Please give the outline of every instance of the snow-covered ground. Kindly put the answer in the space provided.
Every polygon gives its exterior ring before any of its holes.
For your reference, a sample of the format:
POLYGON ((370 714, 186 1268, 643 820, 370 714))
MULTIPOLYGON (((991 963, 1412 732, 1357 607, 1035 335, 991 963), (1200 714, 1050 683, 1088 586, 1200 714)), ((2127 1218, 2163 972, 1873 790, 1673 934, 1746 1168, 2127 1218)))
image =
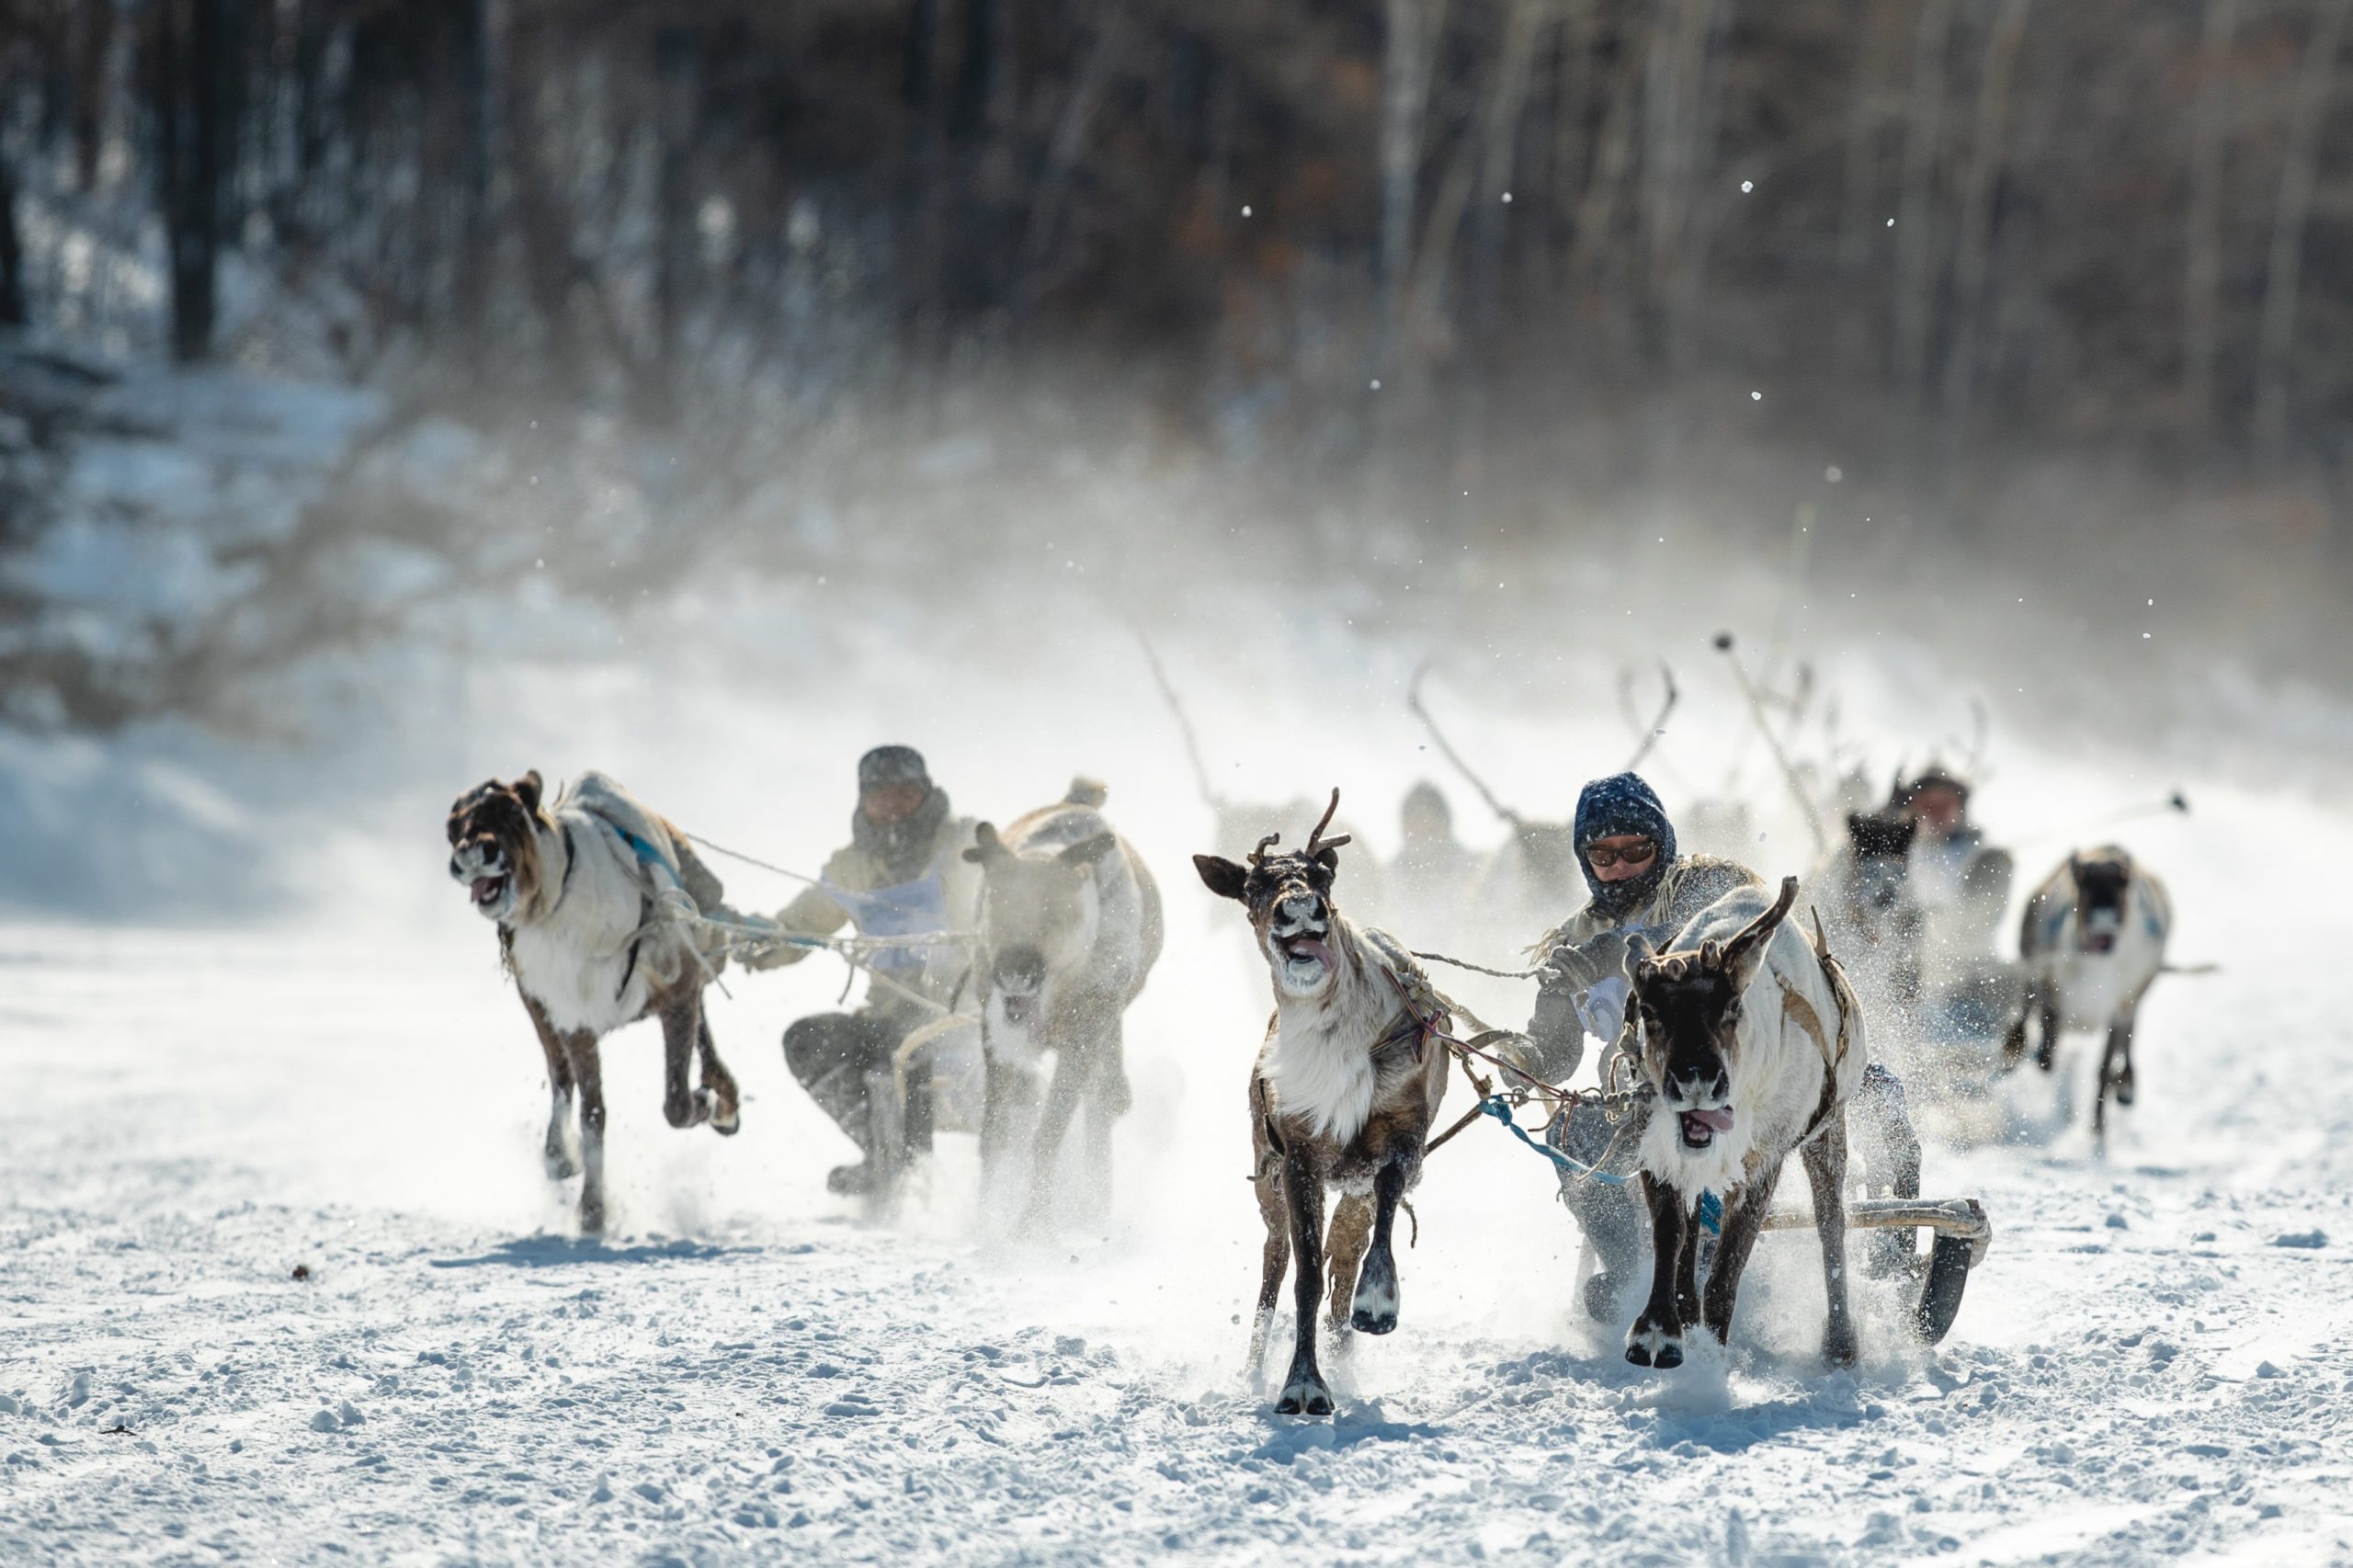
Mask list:
MULTIPOLYGON (((1358 1346, 1336 1420, 1277 1419, 1240 1376, 1258 1240, 1239 1097, 1266 1001, 1230 908, 1214 906, 1184 867, 1208 824, 1131 646, 1041 621, 1035 663, 879 642, 790 699, 623 671, 494 672, 408 720, 433 762, 354 795, 401 736, 254 767, 326 778, 340 794, 304 814, 244 774, 224 782, 224 831, 314 900, 299 923, 215 930, 18 923, 0 937, 0 1560, 14 1562, 1122 1562, 1146 1560, 1686 1563, 2353 1562, 2353 1031, 2336 998, 2344 922, 2293 923, 2322 876, 2353 859, 2353 822, 2295 797, 2188 779, 2200 811, 2114 829, 2168 877, 2183 914, 2175 955, 2222 971, 2162 981, 2143 1016, 2140 1096, 2098 1160, 2077 1128, 2025 1144, 1928 1154, 1928 1192, 1982 1197, 1997 1231, 1950 1339, 1930 1353, 1904 1340, 1895 1301, 1867 1293, 1865 1362, 1853 1376, 1818 1367, 1819 1275, 1810 1237, 1767 1238, 1728 1353, 1663 1375, 1635 1369, 1574 1309, 1576 1240, 1542 1164, 1488 1128, 1432 1158, 1396 1335, 1358 1346), (616 1229, 602 1244, 573 1240, 565 1199, 538 1174, 541 1065, 485 930, 441 873, 441 802, 483 773, 608 766, 669 814, 723 842, 805 868, 840 835, 856 750, 886 737, 921 742, 961 808, 1003 818, 1096 771, 1170 896, 1170 946, 1129 1028, 1140 1106, 1122 1126, 1111 1223, 1045 1244, 972 1239, 969 1140, 947 1139, 927 1202, 892 1229, 862 1222, 822 1190, 847 1147, 787 1076, 776 1041, 786 1021, 835 1004, 837 965, 728 979, 714 1028, 749 1097, 739 1138, 663 1126, 651 1027, 608 1043, 616 1229), (1056 665, 1056 639, 1085 636, 1089 657, 1056 665)), ((1414 650, 1394 650, 1303 697, 1290 676, 1332 655, 1335 631, 1311 625, 1234 656, 1268 671, 1260 691, 1212 659, 1213 631, 1171 656, 1201 693, 1211 756, 1264 798, 1344 783, 1374 828, 1427 757, 1396 704, 1414 650)), ((2176 781, 2126 759, 2037 753, 2013 742, 1981 804, 2033 876, 2109 811, 2176 781)), ((1614 719, 1464 716, 1516 793, 1547 808, 1625 744, 1614 719)), ((1850 668, 1851 710, 1900 729, 1922 699, 1891 676, 1873 698, 1850 668)), ((1696 700, 1673 738, 1695 775, 1731 721, 1696 700)), ((737 903, 772 908, 790 889, 722 862, 737 903)), ((2018 1086, 2031 1121, 2051 1086, 2018 1086)))

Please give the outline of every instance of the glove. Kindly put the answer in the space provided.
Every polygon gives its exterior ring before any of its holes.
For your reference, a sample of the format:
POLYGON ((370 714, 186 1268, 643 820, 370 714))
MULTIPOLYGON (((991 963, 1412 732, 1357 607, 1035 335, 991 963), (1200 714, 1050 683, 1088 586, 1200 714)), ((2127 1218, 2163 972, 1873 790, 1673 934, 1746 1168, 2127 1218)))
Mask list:
POLYGON ((1623 976, 1626 946, 1625 933, 1611 929, 1598 934, 1580 944, 1557 948, 1546 960, 1540 971, 1540 990, 1579 994, 1608 979, 1623 976))
POLYGON ((1622 1028, 1626 1001, 1631 990, 1631 984, 1621 973, 1601 979, 1589 987, 1577 1003, 1578 1015, 1586 1031, 1604 1042, 1615 1040, 1622 1028))
MULTIPOLYGON (((785 967, 800 962, 815 949, 808 946, 779 941, 776 945, 755 949, 739 957, 738 960, 746 970, 764 971, 785 967)), ((763 931, 773 930, 780 936, 784 934, 776 921, 763 916, 747 915, 735 917, 738 924, 763 931)), ((759 940, 756 934, 748 938, 754 941, 759 940)))

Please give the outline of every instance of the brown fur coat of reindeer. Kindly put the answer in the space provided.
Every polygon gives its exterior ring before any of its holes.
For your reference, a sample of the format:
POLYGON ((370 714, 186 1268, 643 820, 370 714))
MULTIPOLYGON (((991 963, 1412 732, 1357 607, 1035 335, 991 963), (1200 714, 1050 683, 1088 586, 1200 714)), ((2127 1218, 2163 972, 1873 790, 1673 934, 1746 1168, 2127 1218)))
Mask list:
POLYGON ((1401 947, 1347 920, 1332 899, 1339 849, 1349 838, 1322 836, 1338 805, 1338 790, 1301 851, 1270 856, 1271 835, 1241 864, 1215 856, 1195 856, 1195 866, 1210 892, 1243 903, 1271 975, 1277 1008, 1250 1079, 1255 1189, 1267 1230, 1252 1346, 1252 1374, 1259 1366, 1285 1267, 1295 1264, 1296 1343, 1276 1411, 1281 1414, 1328 1415, 1334 1403, 1317 1361, 1317 1316, 1328 1266, 1336 1335, 1345 1299, 1353 1328, 1378 1335, 1394 1330, 1401 1302, 1391 1236, 1399 1202, 1419 1178, 1424 1150, 1448 1080, 1449 1054, 1431 1036, 1450 1026, 1421 971, 1401 947), (1344 1194, 1326 1237, 1324 1217, 1327 1187, 1344 1194))
POLYGON ((723 1135, 739 1129, 738 1085, 718 1056, 702 1005, 702 993, 721 960, 700 953, 691 912, 718 906, 720 881, 694 858, 682 833, 644 809, 603 774, 586 772, 551 807, 543 804, 541 777, 534 770, 509 784, 494 778, 458 798, 447 820, 450 876, 467 887, 475 911, 497 926, 502 954, 545 1053, 552 1103, 542 1158, 551 1181, 584 1174, 577 1217, 584 1234, 605 1227, 604 1140, 606 1115, 598 1046, 602 1037, 646 1017, 661 1019, 665 1049, 665 1119, 679 1129, 707 1122, 723 1135), (648 864, 647 854, 676 863, 677 886, 648 864), (699 1054, 701 1085, 689 1090, 687 1066, 699 1054), (568 1123, 577 1099, 577 1159, 568 1123))
POLYGON ((1682 1335, 1696 1322, 1722 1343, 1728 1338, 1741 1278, 1788 1156, 1799 1153, 1810 1179, 1829 1304, 1823 1355, 1832 1365, 1852 1365, 1857 1347, 1847 1292, 1844 1196, 1847 1153, 1846 1108, 1864 1076, 1867 1059, 1860 1010, 1834 960, 1783 921, 1797 895, 1797 879, 1789 878, 1768 907, 1760 890, 1744 888, 1726 895, 1693 917, 1665 952, 1654 954, 1638 935, 1628 950, 1642 1071, 1657 1096, 1638 1151, 1652 1223, 1654 1271, 1651 1298, 1627 1335, 1627 1359, 1638 1365, 1673 1368, 1684 1360, 1682 1335), (1703 1299, 1695 1284, 1701 1197, 1711 1189, 1723 1197, 1722 1232, 1703 1299))

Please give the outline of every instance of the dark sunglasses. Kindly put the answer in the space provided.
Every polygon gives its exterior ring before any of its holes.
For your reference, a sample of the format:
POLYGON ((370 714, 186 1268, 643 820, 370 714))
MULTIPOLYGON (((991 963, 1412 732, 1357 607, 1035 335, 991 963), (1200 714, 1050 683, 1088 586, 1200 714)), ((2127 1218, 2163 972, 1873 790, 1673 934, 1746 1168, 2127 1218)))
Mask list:
POLYGON ((1586 853, 1587 859, 1597 869, 1606 869, 1619 864, 1640 865, 1649 862, 1657 853, 1657 846, 1652 841, 1643 841, 1622 850, 1597 846, 1589 848, 1586 853))

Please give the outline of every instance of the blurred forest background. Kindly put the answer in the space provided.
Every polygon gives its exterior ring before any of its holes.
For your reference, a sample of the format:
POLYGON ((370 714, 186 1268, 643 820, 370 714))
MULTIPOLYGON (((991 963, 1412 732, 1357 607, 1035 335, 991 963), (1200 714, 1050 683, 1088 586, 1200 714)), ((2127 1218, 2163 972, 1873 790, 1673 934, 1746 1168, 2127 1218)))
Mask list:
MULTIPOLYGON (((1252 518, 1261 561, 1411 562, 1456 537, 1611 558, 1623 545, 1592 520, 1637 499, 1698 515, 1760 560, 1805 550, 1875 583, 1917 583, 1956 564, 2072 585, 2084 626, 2142 606, 2157 561, 2250 655, 2309 663, 2338 635, 2353 561, 2353 98, 2342 86, 2347 0, 0 0, 0 711, 22 725, 107 728, 165 711, 228 720, 244 677, 392 625, 446 585, 550 578, 582 592, 643 595, 711 566, 951 578, 977 557, 1083 528, 1040 498, 1139 475, 1209 543, 1252 518)), ((1112 573, 1143 523, 1098 517, 1086 549, 1112 573)))

